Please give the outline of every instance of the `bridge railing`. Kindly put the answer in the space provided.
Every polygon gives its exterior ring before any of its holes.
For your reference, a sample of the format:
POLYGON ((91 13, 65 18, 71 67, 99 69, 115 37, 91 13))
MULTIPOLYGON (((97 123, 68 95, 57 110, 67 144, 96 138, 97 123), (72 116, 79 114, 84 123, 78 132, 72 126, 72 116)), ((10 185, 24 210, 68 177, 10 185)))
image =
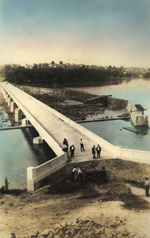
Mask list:
MULTIPOLYGON (((40 131, 40 136, 43 138, 41 139, 45 138, 47 143, 48 143, 55 152, 57 155, 61 155, 62 151, 62 150, 58 144, 47 131, 45 127, 39 122, 37 118, 33 117, 35 116, 31 114, 32 113, 28 111, 28 108, 27 108, 20 102, 16 96, 16 95, 20 93, 23 95, 25 95, 24 100, 27 98, 32 98, 32 102, 34 100, 38 105, 39 103, 39 101, 33 97, 12 85, 11 84, 1 83, 1 85, 7 92, 10 96, 15 102, 19 108, 20 108, 25 115, 26 117, 36 129, 39 133, 40 131), (11 87, 11 90, 8 88, 11 87)), ((47 107, 46 109, 47 111, 49 107, 42 103, 42 106, 46 106, 47 107)))
MULTIPOLYGON (((68 118, 52 108, 48 107, 48 109, 47 106, 41 102, 37 100, 37 103, 42 104, 42 106, 46 107, 49 111, 65 122, 67 123, 81 132, 94 140, 98 145, 98 143, 101 145, 102 149, 110 153, 110 157, 114 157, 122 159, 125 159, 133 161, 142 162, 143 157, 144 159, 147 163, 150 163, 150 152, 148 151, 144 151, 128 149, 124 148, 120 146, 115 146, 103 139, 87 129, 68 118)), ((133 108, 133 107, 129 101, 128 100, 127 106, 129 110, 133 108)), ((36 100, 35 98, 32 100, 36 100)))
POLYGON ((80 125, 75 122, 67 117, 60 113, 54 109, 46 105, 38 100, 34 98, 31 99, 36 102, 38 104, 45 108, 45 109, 53 114, 59 118, 66 123, 67 123, 72 126, 72 127, 76 129, 84 134, 84 136, 86 135, 91 138, 93 139, 103 147, 103 150, 109 151, 111 155, 112 154, 116 153, 114 154, 116 154, 118 150, 118 147, 115 146, 103 139, 87 129, 80 125))
POLYGON ((55 157, 55 158, 40 165, 36 167, 28 167, 27 170, 27 190, 29 191, 33 191, 40 187, 41 184, 43 180, 48 179, 49 176, 56 172, 65 167, 67 159, 67 156, 64 152, 61 156, 55 157))
POLYGON ((149 151, 128 149, 121 147, 120 147, 118 151, 118 157, 122 159, 126 159, 137 162, 146 163, 150 164, 150 153, 149 151))
POLYGON ((46 162, 41 165, 37 166, 36 169, 36 179, 37 179, 42 176, 46 173, 46 169, 49 173, 50 170, 54 170, 54 168, 55 168, 62 164, 66 162, 67 159, 65 155, 64 157, 64 154, 60 156, 52 159, 52 160, 46 162))
MULTIPOLYGON (((48 161, 43 164, 36 167, 28 167, 27 170, 27 187, 28 191, 32 191, 39 187, 42 182, 42 180, 48 177, 55 172, 64 167, 65 167, 67 159, 66 153, 64 153, 60 147, 56 142, 49 134, 43 126, 38 122, 37 118, 34 118, 34 116, 30 114, 26 108, 22 106, 22 105, 16 98, 13 93, 8 90, 7 87, 5 89, 11 97, 17 104, 20 109, 21 109, 28 119, 37 130, 38 131, 40 131, 40 136, 44 138, 47 143, 51 145, 52 149, 54 149, 55 153, 57 153, 58 156, 49 161, 48 161)), ((2 94, 3 92, 4 98, 6 95, 6 93, 3 88, 1 88, 2 94)), ((36 103, 38 103, 38 100, 36 100, 36 103)), ((29 96, 28 93, 27 96, 29 96)))

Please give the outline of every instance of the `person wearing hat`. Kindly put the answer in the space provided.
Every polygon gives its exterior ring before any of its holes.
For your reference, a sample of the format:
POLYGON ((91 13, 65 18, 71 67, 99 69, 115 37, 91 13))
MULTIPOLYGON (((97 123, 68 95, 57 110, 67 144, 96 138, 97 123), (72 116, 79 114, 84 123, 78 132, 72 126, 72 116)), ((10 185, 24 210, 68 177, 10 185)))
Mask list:
POLYGON ((97 145, 96 149, 97 153, 97 158, 100 158, 100 155, 101 149, 100 145, 97 145))
POLYGON ((63 144, 65 147, 63 150, 66 152, 68 152, 68 142, 66 138, 64 138, 63 143, 63 144))
POLYGON ((71 158, 74 157, 75 146, 73 145, 70 146, 71 158))
POLYGON ((95 150, 95 145, 93 145, 92 149, 93 159, 96 159, 95 155, 96 149, 95 150))
POLYGON ((84 151, 85 151, 83 141, 81 137, 80 142, 81 152, 84 151))

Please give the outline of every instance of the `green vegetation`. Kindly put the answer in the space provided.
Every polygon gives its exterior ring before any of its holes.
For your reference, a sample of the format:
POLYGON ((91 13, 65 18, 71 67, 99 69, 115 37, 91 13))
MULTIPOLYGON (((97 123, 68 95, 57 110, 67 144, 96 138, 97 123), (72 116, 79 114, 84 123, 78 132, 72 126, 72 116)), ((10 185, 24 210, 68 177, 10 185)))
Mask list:
POLYGON ((145 79, 146 78, 150 78, 150 68, 148 68, 148 72, 147 72, 143 75, 145 79))
POLYGON ((102 67, 91 66, 87 67, 84 65, 80 66, 68 67, 64 67, 63 62, 60 62, 59 66, 55 67, 49 67, 47 63, 44 66, 36 65, 32 68, 26 68, 22 66, 15 66, 5 65, 3 69, 3 73, 5 80, 11 83, 19 84, 38 85, 49 86, 53 87, 66 86, 72 86, 89 85, 89 86, 94 85, 102 85, 109 84, 113 82, 117 83, 130 77, 131 77, 131 74, 127 74, 125 75, 123 71, 123 67, 118 68, 110 66, 106 68, 102 67))

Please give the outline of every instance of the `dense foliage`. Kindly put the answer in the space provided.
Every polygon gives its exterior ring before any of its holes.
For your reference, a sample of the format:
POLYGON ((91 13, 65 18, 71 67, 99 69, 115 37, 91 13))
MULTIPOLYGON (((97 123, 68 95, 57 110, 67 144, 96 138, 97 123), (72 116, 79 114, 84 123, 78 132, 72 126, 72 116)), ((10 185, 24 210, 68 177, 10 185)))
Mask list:
POLYGON ((15 67, 11 67, 10 65, 6 65, 3 70, 3 74, 4 74, 6 80, 11 83, 22 84, 32 84, 37 85, 35 84, 50 85, 52 86, 57 85, 78 85, 81 83, 85 83, 91 84, 91 82, 95 82, 99 83, 101 82, 105 83, 109 82, 113 80, 117 80, 124 79, 124 74, 122 68, 123 67, 118 68, 110 66, 106 68, 102 67, 98 68, 94 67, 87 68, 83 66, 78 68, 79 67, 72 67, 74 68, 68 67, 55 67, 57 68, 49 67, 33 67, 32 69, 21 67, 23 66, 15 67))

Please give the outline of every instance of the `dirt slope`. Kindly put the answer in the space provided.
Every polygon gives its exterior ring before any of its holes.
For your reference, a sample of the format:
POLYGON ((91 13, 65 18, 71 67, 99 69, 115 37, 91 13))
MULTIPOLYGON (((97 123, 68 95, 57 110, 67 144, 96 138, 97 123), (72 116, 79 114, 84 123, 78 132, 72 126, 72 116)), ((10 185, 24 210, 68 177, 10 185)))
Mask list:
POLYGON ((107 174, 107 183, 101 184, 98 188, 89 177, 83 185, 79 182, 71 182, 71 176, 61 181, 44 187, 32 193, 24 192, 19 195, 1 194, 0 219, 0 237, 10 237, 10 233, 14 232, 17 237, 27 237, 27 235, 36 235, 36 237, 42 237, 41 234, 48 234, 44 237, 146 237, 150 237, 149 226, 150 218, 149 214, 150 204, 150 198, 145 196, 144 183, 145 175, 150 174, 150 166, 116 159, 117 160, 106 160, 97 165, 95 169, 99 169, 103 166, 105 166, 107 174))

